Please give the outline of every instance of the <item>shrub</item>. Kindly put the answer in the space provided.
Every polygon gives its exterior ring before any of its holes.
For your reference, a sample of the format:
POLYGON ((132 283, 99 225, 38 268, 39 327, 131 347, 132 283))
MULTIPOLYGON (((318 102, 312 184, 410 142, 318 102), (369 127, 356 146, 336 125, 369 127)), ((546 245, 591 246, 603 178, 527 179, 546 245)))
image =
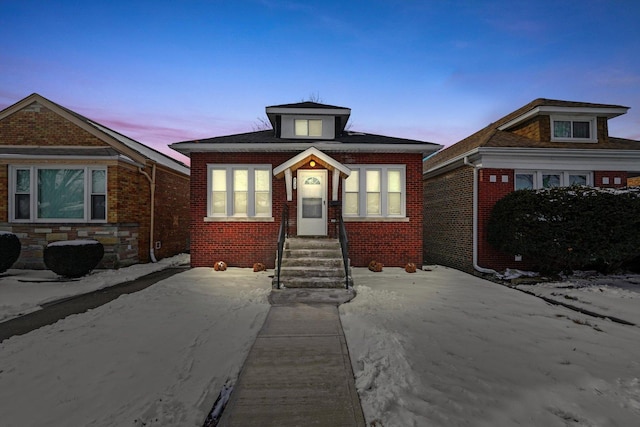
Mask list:
POLYGON ((20 255, 21 251, 21 244, 19 239, 16 235, 12 233, 0 232, 0 273, 4 273, 8 269, 16 262, 20 255))
POLYGON ((543 272, 571 271, 576 268, 590 268, 606 273, 618 268, 625 262, 640 254, 640 192, 608 190, 583 187, 566 187, 541 190, 521 190, 511 193, 496 203, 491 213, 488 225, 488 240, 491 245, 504 252, 514 255, 524 255, 538 265, 538 269, 543 272))
POLYGON ((74 240, 72 241, 60 241, 50 243, 44 250, 44 262, 48 269, 59 275, 64 277, 75 278, 83 276, 87 274, 97 266, 104 254, 104 250, 103 246, 100 242, 93 240, 74 240))

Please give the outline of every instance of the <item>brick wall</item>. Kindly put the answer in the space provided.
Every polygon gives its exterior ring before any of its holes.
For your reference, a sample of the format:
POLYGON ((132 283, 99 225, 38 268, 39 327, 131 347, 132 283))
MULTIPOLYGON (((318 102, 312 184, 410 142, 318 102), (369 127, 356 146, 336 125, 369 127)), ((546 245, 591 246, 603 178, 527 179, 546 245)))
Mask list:
POLYGON ((459 269, 468 272, 473 272, 472 253, 473 199, 472 195, 473 183, 473 168, 465 166, 424 181, 424 242, 423 247, 425 263, 430 264, 439 264, 459 269))
MULTIPOLYGON (((99 267, 114 268, 149 261, 150 193, 149 181, 138 171, 138 166, 114 160, 43 160, 35 157, 30 160, 20 160, 19 165, 40 164, 51 164, 100 165, 107 166, 107 223, 8 223, 8 168, 11 160, 4 161, 0 168, 0 229, 17 233, 23 246, 22 255, 14 266, 28 268, 45 268, 42 259, 42 250, 50 241, 92 238, 101 241, 105 247, 105 256, 99 267)), ((108 144, 78 126, 39 104, 34 103, 0 121, 0 144, 28 146, 61 146, 65 145, 84 146, 109 146, 108 144)), ((160 242, 161 248, 155 252, 158 259, 186 251, 188 247, 188 234, 189 178, 159 166, 156 178, 156 228, 154 240, 160 242)), ((151 176, 151 166, 144 168, 151 176)))
POLYGON ((627 186, 627 173, 618 171, 594 171, 594 186, 598 187, 607 188, 619 188, 627 186))
MULTIPOLYGON (((257 262, 263 262, 270 268, 274 268, 280 217, 284 203, 289 206, 290 230, 293 236, 296 231, 296 190, 291 202, 286 202, 285 179, 272 179, 273 222, 207 222, 203 220, 207 212, 207 163, 232 164, 271 164, 274 168, 293 157, 296 153, 194 153, 191 157, 191 262, 193 267, 212 266, 216 260, 223 260, 232 266, 248 267, 257 262)), ((350 241, 350 257, 353 266, 366 266, 373 258, 389 266, 404 266, 407 262, 422 263, 422 196, 421 177, 422 159, 420 154, 362 154, 330 153, 334 159, 344 164, 407 164, 407 187, 406 212, 409 222, 346 222, 346 226, 350 241)), ((328 234, 335 237, 335 223, 329 222, 328 234)), ((329 220, 335 216, 335 208, 329 208, 328 214, 329 220)), ((330 199, 332 190, 330 183, 328 194, 330 199)))

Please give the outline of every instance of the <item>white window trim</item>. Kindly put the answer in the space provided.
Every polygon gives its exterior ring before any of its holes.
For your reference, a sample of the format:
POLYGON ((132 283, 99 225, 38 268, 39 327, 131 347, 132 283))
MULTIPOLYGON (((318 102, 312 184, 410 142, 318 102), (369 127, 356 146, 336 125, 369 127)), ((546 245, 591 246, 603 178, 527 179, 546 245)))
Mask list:
POLYGON ((556 142, 574 142, 593 143, 597 143, 597 116, 576 116, 554 115, 550 115, 550 121, 551 141, 556 142), (571 129, 573 129, 573 121, 585 122, 589 122, 590 134, 590 138, 562 137, 554 137, 554 121, 568 121, 572 122, 571 129))
POLYGON ((272 164, 213 164, 207 164, 207 215, 204 219, 205 222, 217 222, 221 221, 238 222, 274 222, 272 214, 273 210, 273 185, 272 164), (234 213, 230 214, 233 208, 233 170, 249 170, 248 182, 247 213, 236 214, 234 213), (227 184, 226 195, 226 202, 227 210, 226 214, 212 214, 212 181, 211 177, 213 169, 222 169, 226 171, 226 180, 227 184), (257 215, 255 213, 255 170, 268 170, 270 179, 269 183, 270 207, 269 213, 257 215))
POLYGON ((44 165, 9 165, 8 193, 8 199, 9 218, 10 222, 21 223, 107 223, 108 215, 108 168, 105 166, 88 166, 69 164, 48 164, 44 165), (84 169, 84 218, 37 218, 37 171, 45 169, 84 169), (15 219, 15 198, 16 170, 29 170, 30 176, 30 219, 15 219), (91 219, 92 173, 95 170, 103 170, 105 173, 105 184, 106 188, 105 199, 105 219, 91 219))
POLYGON ((547 170, 514 170, 514 191, 516 188, 517 180, 516 176, 520 174, 528 174, 533 176, 534 189, 543 189, 543 175, 554 174, 560 175, 560 187, 569 187, 569 179, 570 175, 586 175, 587 179, 586 186, 593 186, 593 172, 583 171, 569 171, 547 170))
POLYGON ((324 133, 325 122, 322 117, 318 116, 308 116, 306 117, 295 117, 293 120, 293 133, 294 137, 299 138, 303 138, 315 139, 323 137, 324 133), (321 125, 321 131, 320 135, 309 135, 308 130, 309 132, 309 121, 319 121, 321 125), (296 121, 307 121, 307 134, 298 134, 296 131, 296 121))
MULTIPOLYGON (((406 194, 407 190, 406 179, 406 165, 402 164, 349 164, 348 166, 351 171, 357 170, 359 175, 358 194, 358 214, 343 214, 343 217, 346 222, 357 220, 362 221, 401 221, 408 220, 406 216, 406 194), (381 182, 380 185, 380 196, 381 214, 374 215, 366 213, 366 170, 376 170, 380 171, 381 182), (397 215, 388 215, 388 184, 387 179, 389 170, 399 170, 401 177, 401 213, 397 215)), ((345 185, 342 185, 342 205, 344 211, 345 195, 345 185)))

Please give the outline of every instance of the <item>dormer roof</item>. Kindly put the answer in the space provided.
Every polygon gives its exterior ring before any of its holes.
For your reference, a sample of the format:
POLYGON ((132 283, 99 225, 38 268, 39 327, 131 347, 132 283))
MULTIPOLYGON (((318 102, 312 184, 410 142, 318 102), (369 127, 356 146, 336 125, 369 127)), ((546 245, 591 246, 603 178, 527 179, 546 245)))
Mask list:
POLYGON ((348 108, 307 101, 297 103, 275 105, 266 107, 266 113, 274 131, 278 126, 277 117, 285 115, 291 116, 298 115, 333 116, 338 118, 339 127, 336 130, 336 134, 341 133, 345 128, 352 110, 348 108))

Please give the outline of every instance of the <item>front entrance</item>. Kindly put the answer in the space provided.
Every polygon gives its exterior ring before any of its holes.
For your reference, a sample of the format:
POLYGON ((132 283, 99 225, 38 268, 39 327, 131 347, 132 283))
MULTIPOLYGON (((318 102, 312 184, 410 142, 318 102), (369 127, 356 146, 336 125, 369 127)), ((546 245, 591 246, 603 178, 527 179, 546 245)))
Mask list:
POLYGON ((297 235, 302 236, 327 236, 327 170, 320 170, 298 169, 297 174, 297 235))

